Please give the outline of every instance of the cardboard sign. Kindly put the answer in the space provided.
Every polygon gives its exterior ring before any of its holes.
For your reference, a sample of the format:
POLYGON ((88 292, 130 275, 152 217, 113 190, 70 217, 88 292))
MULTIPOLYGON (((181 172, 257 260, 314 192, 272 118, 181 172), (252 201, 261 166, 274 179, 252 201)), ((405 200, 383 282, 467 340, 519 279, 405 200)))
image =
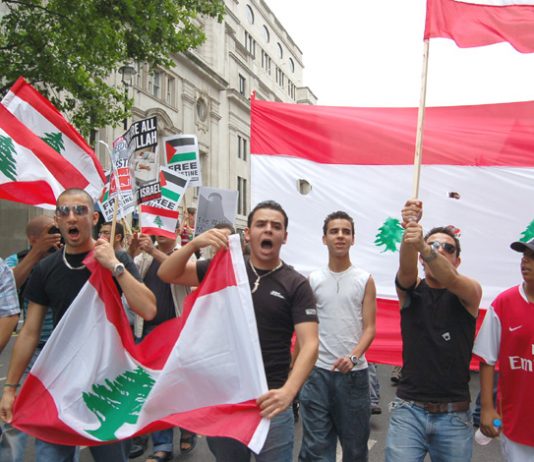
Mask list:
POLYGON ((199 199, 196 217, 195 234, 196 236, 220 223, 227 223, 233 226, 234 225, 237 208, 238 192, 234 190, 229 190, 206 187, 199 188, 199 199))

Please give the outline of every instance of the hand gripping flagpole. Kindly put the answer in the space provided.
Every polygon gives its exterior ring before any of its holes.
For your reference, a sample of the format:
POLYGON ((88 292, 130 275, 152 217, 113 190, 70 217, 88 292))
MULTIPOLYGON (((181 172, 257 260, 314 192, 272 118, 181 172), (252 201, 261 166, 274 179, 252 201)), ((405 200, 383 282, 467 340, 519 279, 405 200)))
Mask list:
POLYGON ((420 103, 419 105, 418 112, 416 138, 415 152, 414 157, 414 168, 413 179, 412 198, 417 199, 419 195, 420 175, 422 160, 423 133, 424 127, 424 120, 426 100, 427 77, 429 50, 429 39, 424 39, 423 63, 421 81, 420 103))

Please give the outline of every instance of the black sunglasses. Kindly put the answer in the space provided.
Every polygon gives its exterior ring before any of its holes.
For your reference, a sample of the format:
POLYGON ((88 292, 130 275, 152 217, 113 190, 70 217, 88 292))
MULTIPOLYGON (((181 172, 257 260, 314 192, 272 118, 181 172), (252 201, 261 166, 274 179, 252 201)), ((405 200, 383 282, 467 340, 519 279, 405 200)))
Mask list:
POLYGON ((83 216, 89 214, 89 207, 86 205, 79 205, 69 206, 63 205, 57 207, 55 211, 56 216, 61 217, 68 217, 72 211, 74 215, 79 216, 83 216))
POLYGON ((440 247, 444 249, 444 251, 451 255, 455 253, 457 249, 456 248, 455 246, 449 243, 445 243, 438 241, 432 241, 427 244, 433 247, 440 247))

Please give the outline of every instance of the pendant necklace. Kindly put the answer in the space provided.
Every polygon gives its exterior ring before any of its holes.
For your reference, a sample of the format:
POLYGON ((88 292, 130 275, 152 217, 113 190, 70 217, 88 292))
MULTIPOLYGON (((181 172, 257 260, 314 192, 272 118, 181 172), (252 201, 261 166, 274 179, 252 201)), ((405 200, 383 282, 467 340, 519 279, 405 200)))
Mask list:
POLYGON ((63 249, 62 256, 64 264, 66 265, 68 269, 73 270, 82 270, 86 268, 85 264, 83 264, 80 266, 75 267, 70 264, 69 263, 66 258, 65 246, 63 249))
POLYGON ((266 273, 261 275, 258 274, 257 271, 251 262, 250 261, 248 262, 253 272, 257 278, 253 285, 253 287, 251 291, 252 294, 256 292, 259 287, 260 282, 261 278, 265 277, 273 273, 282 267, 282 261, 280 261, 278 265, 273 269, 266 273))

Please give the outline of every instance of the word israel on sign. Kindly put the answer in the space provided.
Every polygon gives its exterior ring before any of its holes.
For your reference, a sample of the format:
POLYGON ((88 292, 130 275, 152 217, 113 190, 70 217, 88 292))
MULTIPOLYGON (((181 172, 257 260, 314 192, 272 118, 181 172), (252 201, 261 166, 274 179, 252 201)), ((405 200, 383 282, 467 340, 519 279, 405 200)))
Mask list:
POLYGON ((165 152, 165 156, 168 168, 172 170, 180 173, 185 176, 189 177, 189 187, 202 186, 199 153, 198 142, 196 136, 192 135, 178 135, 164 138, 163 139, 165 152))
POLYGON ((188 186, 189 178, 178 172, 175 172, 166 167, 160 167, 160 174, 161 196, 158 200, 151 201, 148 205, 152 206, 176 211, 188 186))

